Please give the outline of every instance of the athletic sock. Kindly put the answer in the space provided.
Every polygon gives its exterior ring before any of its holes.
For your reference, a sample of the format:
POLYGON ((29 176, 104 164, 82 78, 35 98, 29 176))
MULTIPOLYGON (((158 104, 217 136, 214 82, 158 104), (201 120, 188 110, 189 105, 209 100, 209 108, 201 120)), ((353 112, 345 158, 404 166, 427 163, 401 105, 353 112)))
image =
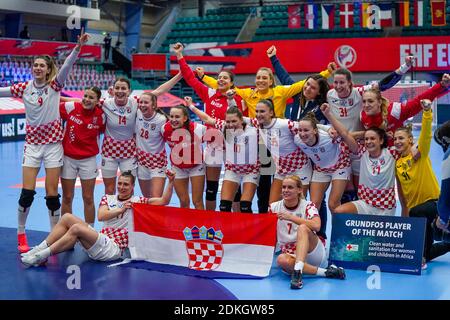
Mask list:
POLYGON ((22 234, 25 233, 25 227, 27 218, 29 211, 30 208, 25 208, 19 205, 18 208, 18 227, 17 232, 18 234, 22 234))
POLYGON ((294 270, 298 271, 299 269, 302 273, 304 266, 304 262, 300 261, 299 261, 295 263, 294 270))
POLYGON ((50 248, 49 247, 41 251, 39 251, 39 255, 44 258, 48 258, 51 254, 50 248))
POLYGON ((40 244, 36 246, 37 250, 38 248, 40 252, 41 251, 48 248, 49 247, 47 241, 45 240, 43 240, 40 244))
POLYGON ((58 222, 60 218, 60 209, 54 211, 48 210, 49 217, 50 221, 51 229, 52 231, 53 229, 58 222))
POLYGON ((325 275, 326 269, 322 268, 319 267, 317 270, 316 274, 317 276, 326 277, 326 273, 325 275))

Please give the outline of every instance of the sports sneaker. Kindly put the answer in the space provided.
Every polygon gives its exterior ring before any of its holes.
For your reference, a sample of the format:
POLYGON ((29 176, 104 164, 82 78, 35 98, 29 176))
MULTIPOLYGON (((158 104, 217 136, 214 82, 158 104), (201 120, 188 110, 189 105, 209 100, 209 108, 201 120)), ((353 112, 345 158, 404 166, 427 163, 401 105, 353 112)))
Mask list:
POLYGON ((344 269, 342 267, 338 267, 332 264, 326 269, 325 274, 327 278, 334 278, 343 280, 347 277, 346 276, 344 269))
POLYGON ((301 289, 303 286, 302 276, 302 272, 299 270, 294 270, 294 271, 291 275, 290 289, 301 289))
POLYGON ((31 267, 32 266, 37 267, 44 264, 47 260, 47 258, 44 258, 39 252, 31 255, 27 255, 21 258, 22 263, 27 267, 31 267))
POLYGON ((27 238, 25 233, 21 233, 23 234, 18 234, 18 248, 19 252, 24 253, 28 252, 30 249, 30 247, 28 245, 27 238))
POLYGON ((31 250, 30 250, 27 252, 21 253, 21 257, 32 255, 40 251, 42 251, 37 247, 39 246, 34 246, 36 247, 32 247, 31 250))
POLYGON ((422 261, 421 269, 423 270, 426 270, 428 266, 427 265, 426 260, 423 256, 422 261))

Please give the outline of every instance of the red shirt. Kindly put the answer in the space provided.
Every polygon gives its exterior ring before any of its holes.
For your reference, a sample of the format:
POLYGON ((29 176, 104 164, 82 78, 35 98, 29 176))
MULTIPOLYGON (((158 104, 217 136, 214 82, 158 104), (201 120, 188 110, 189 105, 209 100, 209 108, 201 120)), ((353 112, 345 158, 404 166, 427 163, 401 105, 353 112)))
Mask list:
POLYGON ((62 119, 66 121, 64 136, 63 141, 64 154, 69 157, 77 160, 84 159, 95 156, 99 153, 99 136, 105 129, 106 119, 102 109, 96 107, 91 110, 84 109, 80 102, 62 102, 60 105, 60 114, 62 119))

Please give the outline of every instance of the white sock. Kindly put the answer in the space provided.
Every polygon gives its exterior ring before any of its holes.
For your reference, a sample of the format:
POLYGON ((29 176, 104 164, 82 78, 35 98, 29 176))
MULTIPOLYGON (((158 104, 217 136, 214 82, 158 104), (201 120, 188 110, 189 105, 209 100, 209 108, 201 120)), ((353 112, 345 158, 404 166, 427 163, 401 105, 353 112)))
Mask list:
POLYGON ((50 248, 49 247, 41 251, 39 251, 39 256, 41 256, 43 258, 48 258, 51 254, 50 248))
POLYGON ((316 274, 317 276, 326 277, 326 273, 325 275, 326 269, 322 268, 319 267, 317 270, 316 274))
POLYGON ((31 207, 26 208, 26 209, 20 205, 18 207, 18 227, 17 232, 18 234, 22 234, 25 233, 25 228, 26 222, 30 208, 31 207))
POLYGON ((59 209, 54 211, 48 210, 49 217, 50 221, 51 229, 52 231, 53 229, 58 222, 60 218, 60 214, 61 210, 59 209))
POLYGON ((39 251, 43 250, 49 247, 47 241, 45 240, 43 241, 37 246, 36 247, 38 250, 39 248, 39 251))
POLYGON ((296 262, 294 268, 294 270, 298 271, 299 269, 302 273, 304 266, 304 262, 300 261, 298 262, 296 262))

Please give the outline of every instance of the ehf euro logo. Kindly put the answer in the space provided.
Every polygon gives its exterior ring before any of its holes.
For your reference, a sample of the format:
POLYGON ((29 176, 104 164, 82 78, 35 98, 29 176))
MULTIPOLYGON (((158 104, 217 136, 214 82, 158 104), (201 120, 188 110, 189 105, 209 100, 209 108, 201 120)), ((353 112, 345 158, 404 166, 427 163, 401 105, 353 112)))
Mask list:
POLYGON ((195 270, 208 271, 216 269, 220 266, 224 254, 224 250, 222 244, 223 234, 220 230, 216 231, 211 226, 208 230, 204 225, 200 228, 196 226, 190 228, 186 227, 183 232, 186 242, 186 247, 189 260, 189 264, 188 267, 195 270))
POLYGON ((357 59, 357 55, 355 49, 348 45, 342 45, 336 49, 334 57, 336 62, 338 63, 340 67, 344 68, 348 68, 352 67, 355 63, 357 59))

